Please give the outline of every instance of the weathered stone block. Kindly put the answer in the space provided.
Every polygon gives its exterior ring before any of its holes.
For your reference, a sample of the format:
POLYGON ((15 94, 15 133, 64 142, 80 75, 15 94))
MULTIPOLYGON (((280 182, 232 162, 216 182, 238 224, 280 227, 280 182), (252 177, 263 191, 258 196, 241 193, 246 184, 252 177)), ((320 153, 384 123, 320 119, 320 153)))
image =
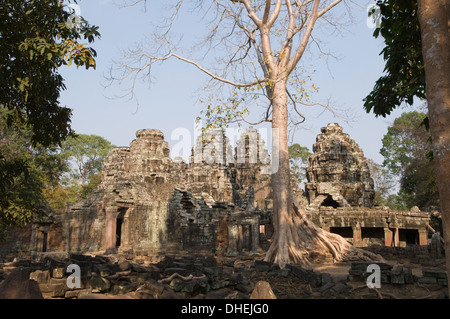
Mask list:
POLYGON ((250 297, 250 299, 277 299, 277 298, 270 285, 267 281, 258 281, 255 286, 250 297))
POLYGON ((124 294, 134 291, 138 288, 138 284, 136 283, 123 283, 121 284, 115 284, 111 289, 111 293, 116 295, 119 294, 124 294))
POLYGON ((433 277, 422 277, 418 278, 417 282, 423 284, 436 284, 437 282, 437 278, 433 277))
POLYGON ((50 279, 50 275, 48 270, 37 270, 31 273, 30 274, 30 279, 34 280, 38 283, 40 284, 44 283, 48 283, 48 282, 50 279))
POLYGON ((272 265, 272 263, 264 261, 256 260, 255 259, 254 266, 256 271, 265 272, 269 270, 272 265))
POLYGON ((445 279, 438 278, 437 281, 437 283, 443 286, 448 286, 448 281, 449 280, 445 279))
POLYGON ((92 291, 92 292, 96 293, 97 292, 104 292, 108 291, 111 287, 111 284, 109 280, 98 275, 93 275, 90 279, 90 284, 92 291))
POLYGON ((0 299, 41 299, 43 298, 42 294, 39 290, 39 284, 35 281, 29 279, 29 271, 22 267, 14 269, 4 281, 0 283, 0 299))
POLYGON ((405 280, 404 274, 402 273, 394 275, 392 273, 390 279, 390 280, 392 284, 401 284, 401 285, 406 283, 405 280))
POLYGON ((78 290, 69 290, 65 292, 65 296, 63 296, 67 299, 79 298, 80 296, 85 295, 92 293, 92 290, 90 289, 82 289, 78 290))
POLYGON ((427 269, 423 269, 422 272, 423 276, 426 277, 432 277, 442 279, 447 279, 447 273, 444 271, 433 270, 427 269))
POLYGON ((183 268, 179 268, 173 267, 171 268, 166 268, 164 272, 165 274, 170 275, 175 274, 173 273, 178 273, 179 275, 186 276, 190 274, 191 272, 190 270, 183 268))
POLYGON ((154 280, 149 280, 144 283, 145 287, 145 288, 155 299, 159 299, 162 297, 163 293, 167 286, 154 280))
POLYGON ((53 268, 52 275, 53 279, 54 278, 60 279, 64 277, 66 273, 65 270, 65 268, 61 267, 56 267, 58 268, 53 268))
POLYGON ((289 264, 285 266, 288 267, 293 275, 299 278, 306 283, 308 283, 313 287, 318 287, 321 285, 322 281, 321 274, 308 269, 305 269, 301 267, 296 265, 291 265, 289 264))
POLYGON ((61 298, 65 297, 65 292, 69 289, 65 283, 58 283, 54 284, 51 284, 52 288, 52 297, 55 298, 61 298))

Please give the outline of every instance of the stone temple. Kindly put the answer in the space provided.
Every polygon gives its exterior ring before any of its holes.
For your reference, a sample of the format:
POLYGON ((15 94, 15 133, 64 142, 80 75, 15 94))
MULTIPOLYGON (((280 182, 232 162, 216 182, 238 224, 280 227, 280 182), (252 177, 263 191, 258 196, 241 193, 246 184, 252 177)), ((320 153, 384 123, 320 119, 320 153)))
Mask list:
MULTIPOLYGON (((6 257, 54 252, 107 253, 152 253, 185 251, 213 253, 217 255, 235 256, 244 252, 256 252, 265 249, 273 231, 272 220, 272 193, 268 171, 269 153, 256 128, 249 128, 238 141, 234 149, 222 131, 201 135, 194 145, 189 163, 169 157, 170 149, 161 132, 153 129, 139 130, 129 147, 116 147, 107 158, 99 188, 91 197, 70 205, 64 211, 48 213, 45 218, 33 222, 22 229, 12 231, 0 246, 0 256, 6 257)), ((376 244, 391 246, 404 246, 408 244, 426 245, 429 214, 415 209, 408 211, 394 211, 384 207, 373 207, 374 184, 363 152, 338 124, 332 123, 322 129, 313 148, 314 153, 309 159, 307 170, 307 181, 304 192, 293 182, 293 192, 310 219, 320 227, 339 234, 357 246, 376 244)))

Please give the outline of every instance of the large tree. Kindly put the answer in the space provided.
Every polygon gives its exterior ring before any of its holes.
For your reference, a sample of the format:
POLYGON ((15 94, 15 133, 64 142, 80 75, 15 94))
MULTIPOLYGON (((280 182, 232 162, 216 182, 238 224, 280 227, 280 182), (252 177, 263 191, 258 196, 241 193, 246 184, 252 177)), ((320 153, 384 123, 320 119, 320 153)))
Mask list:
POLYGON ((75 165, 75 168, 72 168, 70 173, 73 183, 81 185, 85 185, 90 181, 90 177, 97 175, 103 170, 104 161, 114 146, 109 141, 102 137, 96 135, 78 134, 77 136, 68 138, 62 143, 61 150, 61 154, 75 165))
MULTIPOLYGON (((276 161, 278 169, 272 174, 272 179, 275 233, 270 247, 266 255, 266 260, 279 263, 282 268, 287 263, 308 263, 313 256, 330 254, 337 260, 348 258, 374 258, 373 254, 368 253, 354 247, 340 236, 320 229, 309 220, 303 210, 296 206, 291 186, 288 141, 288 125, 294 116, 300 117, 300 122, 304 117, 299 111, 300 102, 305 90, 304 84, 307 79, 298 65, 310 42, 314 40, 312 33, 317 25, 335 22, 329 14, 334 7, 340 4, 344 0, 316 0, 312 1, 288 0, 268 0, 196 1, 196 11, 206 10, 209 32, 201 44, 196 43, 192 51, 199 53, 197 59, 183 55, 174 43, 171 31, 175 30, 174 25, 185 1, 175 1, 172 15, 165 21, 165 25, 153 37, 158 43, 152 43, 150 48, 139 47, 126 53, 129 58, 118 64, 119 73, 112 73, 111 80, 121 81, 130 78, 133 88, 137 79, 141 76, 149 76, 155 64, 170 59, 177 59, 192 65, 209 76, 212 82, 232 87, 228 100, 232 103, 223 107, 220 99, 217 108, 226 115, 234 114, 242 118, 248 109, 239 109, 245 101, 260 107, 259 111, 263 116, 261 122, 270 122, 272 127, 272 145, 279 147, 272 151, 272 159, 276 161), (257 97, 263 97, 263 102, 256 102, 257 97)), ((145 1, 137 0, 129 3, 134 4, 145 1)))
POLYGON ((377 206, 387 206, 397 210, 398 206, 391 205, 390 200, 392 198, 390 192, 394 186, 394 182, 391 174, 388 169, 377 163, 372 160, 369 160, 368 163, 371 177, 374 182, 374 192, 375 190, 374 205, 377 206))
POLYGON ((306 173, 305 169, 308 161, 309 156, 312 154, 307 147, 302 146, 297 143, 293 143, 295 144, 290 145, 288 149, 291 166, 291 170, 294 176, 299 184, 303 183, 306 179, 306 173))
POLYGON ((91 43, 99 36, 98 27, 92 26, 80 16, 79 25, 70 23, 70 14, 61 0, 1 0, 0 5, 0 106, 15 111, 8 114, 8 123, 13 124, 19 121, 28 124, 32 129, 32 141, 47 146, 59 143, 66 137, 73 133, 70 125, 72 112, 70 108, 59 105, 59 98, 61 91, 65 90, 64 80, 57 70, 62 66, 74 63, 77 67, 84 66, 88 69, 95 66, 96 51, 85 45, 84 41, 91 43))
POLYGON ((384 158, 383 166, 389 170, 394 175, 398 177, 400 182, 399 197, 408 209, 414 206, 424 209, 439 205, 439 198, 434 163, 432 159, 432 146, 430 142, 430 134, 422 124, 426 117, 425 113, 414 111, 403 113, 400 117, 396 118, 391 126, 388 127, 388 131, 384 136, 382 140, 383 147, 380 151, 384 158))
POLYGON ((7 125, 6 120, 8 111, 0 107, 0 226, 0 238, 9 227, 21 226, 40 216, 51 201, 46 190, 58 186, 59 179, 68 168, 65 160, 59 153, 57 147, 44 147, 40 144, 32 145, 31 139, 32 133, 30 128, 26 125, 11 127, 7 125))
POLYGON ((438 185, 444 233, 447 269, 450 273, 450 141, 450 36, 449 32, 450 10, 449 0, 378 0, 376 4, 380 7, 381 19, 380 30, 375 31, 375 36, 382 35, 385 40, 386 47, 383 51, 386 62, 385 70, 387 74, 399 79, 398 85, 386 86, 381 86, 377 84, 367 100, 365 106, 368 111, 373 110, 375 114, 385 116, 402 102, 411 104, 413 96, 427 99, 429 124, 432 139, 434 163, 438 185), (389 104, 377 103, 371 101, 383 101, 384 98, 389 104), (400 103, 390 103, 396 100, 400 103))
MULTIPOLYGON (((99 36, 98 27, 91 25, 81 17, 73 17, 60 0, 0 0, 0 111, 1 123, 0 136, 8 136, 10 129, 20 132, 26 131, 29 136, 27 141, 33 149, 33 155, 40 149, 52 148, 74 132, 71 128, 71 109, 60 105, 59 100, 61 91, 65 90, 64 80, 58 71, 61 66, 74 64, 78 67, 84 66, 88 69, 95 66, 96 52, 85 44, 86 39, 90 44, 99 36)), ((6 144, 0 150, 0 194, 2 203, 0 219, 13 215, 20 219, 28 220, 33 213, 37 212, 42 198, 31 195, 18 185, 30 185, 29 191, 34 184, 36 190, 41 190, 33 170, 36 158, 30 158, 20 149, 24 146, 17 145, 19 157, 8 151, 6 144), (17 203, 20 198, 20 205, 11 205, 17 203), (24 214, 19 218, 17 212, 24 214)))
MULTIPOLYGON (((450 1, 446 0, 420 0, 418 7, 418 15, 421 28, 422 48, 424 61, 426 85, 426 93, 428 105, 428 109, 429 123, 433 146, 433 155, 438 183, 444 235, 447 272, 450 273, 450 75, 450 1)), ((448 282, 450 288, 450 276, 448 282)))

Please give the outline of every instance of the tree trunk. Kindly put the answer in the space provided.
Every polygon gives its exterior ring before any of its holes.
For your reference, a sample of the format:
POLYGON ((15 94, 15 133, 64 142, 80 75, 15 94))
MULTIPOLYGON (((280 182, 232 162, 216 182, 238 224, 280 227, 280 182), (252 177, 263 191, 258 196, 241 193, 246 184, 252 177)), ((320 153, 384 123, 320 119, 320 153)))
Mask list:
MULTIPOLYGON (((422 49, 425 69, 426 87, 426 93, 428 105, 428 114, 433 145, 433 152, 439 191, 445 247, 447 273, 450 274, 450 29, 450 0, 420 0, 418 3, 418 10, 419 22, 421 27, 422 49)), ((450 288, 450 275, 449 277, 449 290, 450 288)))
POLYGON ((273 113, 272 118, 272 129, 279 134, 272 134, 273 138, 272 145, 278 145, 278 151, 279 161, 278 170, 272 174, 273 203, 274 211, 274 233, 271 245, 265 256, 265 260, 277 263, 282 268, 288 263, 295 264, 308 265, 317 257, 332 256, 335 261, 351 260, 384 261, 381 257, 372 253, 354 247, 341 236, 323 230, 310 221, 302 210, 296 205, 290 184, 290 171, 288 149, 287 124, 288 116, 286 86, 286 82, 279 82, 273 87, 272 100, 273 113))

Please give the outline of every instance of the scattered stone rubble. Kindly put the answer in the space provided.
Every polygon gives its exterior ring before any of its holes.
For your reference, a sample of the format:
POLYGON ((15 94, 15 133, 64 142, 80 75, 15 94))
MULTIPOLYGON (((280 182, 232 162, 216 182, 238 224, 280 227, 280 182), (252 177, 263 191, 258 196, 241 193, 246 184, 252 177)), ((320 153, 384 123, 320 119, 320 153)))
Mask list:
MULTIPOLYGON (((181 255, 137 256, 129 254, 101 255, 66 254, 52 254, 48 253, 36 260, 18 259, 12 262, 0 264, 0 296, 16 296, 25 290, 16 291, 17 287, 27 285, 31 288, 30 298, 38 298, 35 287, 38 286, 44 299, 104 299, 108 298, 135 299, 248 299, 252 296, 265 292, 264 298, 354 298, 356 290, 366 285, 368 262, 354 262, 347 264, 348 276, 334 276, 328 273, 288 264, 283 270, 276 264, 260 260, 254 255, 218 258, 201 254, 181 255), (78 265, 81 270, 80 286, 70 289, 67 283, 72 271, 67 272, 67 267, 72 264, 78 265), (23 284, 12 286, 5 284, 20 269, 23 284), (267 288, 259 292, 258 286, 267 288)), ((381 269, 381 283, 383 287, 403 288, 418 286, 424 289, 435 291, 433 298, 446 298, 447 273, 439 268, 424 268, 421 276, 414 275, 408 265, 392 265, 378 262, 381 269)))

